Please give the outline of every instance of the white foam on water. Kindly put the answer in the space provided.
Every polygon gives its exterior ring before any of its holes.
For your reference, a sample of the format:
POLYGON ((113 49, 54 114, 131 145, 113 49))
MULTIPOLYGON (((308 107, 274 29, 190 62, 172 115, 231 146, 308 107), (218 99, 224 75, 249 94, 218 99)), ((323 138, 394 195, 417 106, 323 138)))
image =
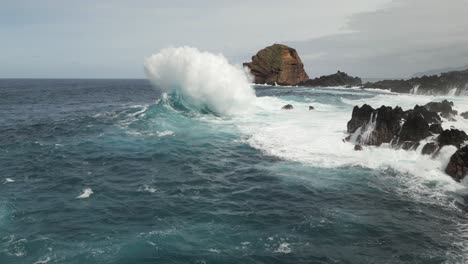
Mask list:
POLYGON ((92 189, 90 188, 85 188, 80 195, 75 198, 79 199, 82 199, 89 198, 93 193, 92 189))
MULTIPOLYGON (((445 168, 451 155, 456 151, 455 147, 448 146, 442 149, 440 154, 434 158, 430 156, 419 154, 422 146, 416 151, 408 151, 393 148, 387 144, 377 147, 365 146, 363 151, 355 151, 352 143, 342 141, 347 136, 346 124, 350 120, 353 106, 367 103, 375 108, 382 105, 399 106, 406 110, 412 108, 417 104, 423 105, 431 101, 440 101, 447 97, 436 97, 412 95, 379 94, 374 97, 356 100, 342 99, 350 107, 345 109, 341 106, 313 103, 317 110, 311 111, 307 110, 310 103, 292 101, 274 97, 261 97, 256 100, 256 110, 253 114, 237 117, 231 120, 238 128, 248 144, 268 155, 275 156, 285 160, 296 161, 312 167, 333 168, 347 166, 357 166, 373 169, 382 169, 391 168, 400 172, 398 176, 406 189, 412 192, 406 195, 414 195, 417 199, 425 200, 429 197, 441 198, 447 196, 449 192, 466 192, 465 185, 456 182, 449 176, 444 173, 445 168), (280 110, 286 104, 292 104, 295 108, 291 110, 280 110)), ((457 122, 444 122, 444 127, 452 125, 461 129, 468 128, 468 121, 458 117, 457 122)), ((468 108, 468 98, 455 98, 455 108, 468 108)))
POLYGON ((292 252, 291 247, 290 249, 290 244, 285 242, 280 244, 279 244, 278 248, 273 252, 277 253, 288 254, 292 252))
POLYGON ((167 136, 174 135, 174 132, 169 130, 164 130, 166 131, 157 132, 158 137, 162 137, 167 136))
POLYGON ((145 184, 146 185, 142 185, 144 186, 138 188, 138 191, 143 192, 155 193, 158 190, 155 188, 150 186, 145 184))
POLYGON ((16 181, 10 178, 6 178, 4 182, 4 184, 12 183, 16 181))
POLYGON ((42 259, 39 260, 33 263, 34 264, 43 264, 48 263, 51 259, 51 258, 47 256, 46 258, 42 259))

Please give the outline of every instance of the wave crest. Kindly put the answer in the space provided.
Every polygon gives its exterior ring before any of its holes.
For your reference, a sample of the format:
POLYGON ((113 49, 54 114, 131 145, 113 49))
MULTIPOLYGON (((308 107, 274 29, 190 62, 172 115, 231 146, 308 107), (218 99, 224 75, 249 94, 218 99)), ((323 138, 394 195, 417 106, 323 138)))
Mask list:
POLYGON ((168 94, 186 109, 204 113, 209 112, 221 115, 231 115, 248 110, 251 106, 256 97, 253 89, 250 84, 251 77, 242 67, 231 65, 223 55, 217 55, 207 52, 202 52, 195 48, 189 47, 180 47, 178 48, 170 48, 164 49, 146 59, 145 64, 145 71, 150 81, 164 92, 168 94))

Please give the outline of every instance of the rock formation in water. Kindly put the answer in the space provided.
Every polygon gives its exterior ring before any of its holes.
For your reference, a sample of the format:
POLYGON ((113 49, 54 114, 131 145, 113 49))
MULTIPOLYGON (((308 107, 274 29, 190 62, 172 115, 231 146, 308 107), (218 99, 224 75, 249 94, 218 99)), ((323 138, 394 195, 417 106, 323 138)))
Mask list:
POLYGON ((319 77, 314 79, 310 79, 300 84, 301 86, 320 87, 343 86, 361 86, 362 82, 360 78, 358 77, 353 77, 343 72, 339 71, 337 73, 329 75, 319 77))
POLYGON ((290 110, 294 109, 293 105, 289 104, 286 105, 281 108, 284 110, 290 110))
POLYGON ((464 70, 462 71, 454 71, 443 73, 440 76, 436 75, 413 78, 406 80, 385 80, 372 83, 365 83, 362 88, 375 88, 391 90, 392 92, 405 93, 413 93, 433 95, 442 94, 448 94, 450 93, 455 95, 468 94, 468 70, 464 70))
POLYGON ((461 148, 454 153, 450 159, 450 160, 445 170, 445 172, 457 181, 460 182, 468 173, 468 146, 463 146, 465 147, 461 148))
POLYGON ((256 55, 252 57, 252 62, 244 63, 245 67, 249 68, 254 78, 254 82, 258 84, 263 84, 296 85, 310 79, 304 69, 304 66, 296 50, 287 46, 279 44, 275 44, 259 51, 256 55))
POLYGON ((464 131, 456 129, 451 129, 443 130, 441 125, 442 121, 440 115, 448 114, 452 115, 457 113, 452 109, 453 103, 445 101, 426 104, 425 106, 416 106, 412 109, 404 111, 399 107, 394 108, 385 106, 375 109, 365 103, 362 107, 354 106, 351 119, 347 125, 347 131, 350 135, 345 139, 357 145, 365 145, 378 146, 384 143, 388 143, 392 148, 399 148, 407 150, 416 150, 420 145, 421 140, 430 140, 422 148, 421 153, 424 155, 437 155, 442 147, 450 145, 459 149, 452 157, 445 172, 458 181, 464 178, 468 171, 468 147, 463 147, 468 140, 468 136, 464 131))

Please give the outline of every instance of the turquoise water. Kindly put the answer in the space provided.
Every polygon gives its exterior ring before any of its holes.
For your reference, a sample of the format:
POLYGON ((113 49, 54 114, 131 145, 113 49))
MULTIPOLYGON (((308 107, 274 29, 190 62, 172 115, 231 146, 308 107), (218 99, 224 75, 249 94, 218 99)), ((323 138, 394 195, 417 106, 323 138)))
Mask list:
POLYGON ((436 166, 421 176, 405 167, 405 163, 419 165, 417 154, 387 150, 367 150, 361 155, 339 150, 353 147, 333 138, 343 135, 354 103, 365 101, 378 104, 383 100, 408 105, 435 98, 406 97, 359 90, 277 87, 257 87, 258 110, 240 117, 226 117, 191 111, 172 98, 165 98, 145 80, 0 80, 0 239, 0 263, 466 263, 466 208, 464 187, 438 174, 436 166), (285 103, 293 103, 298 110, 286 113, 278 108, 285 103), (313 114, 303 109, 310 103, 318 109, 313 114), (327 128, 322 132, 314 122, 327 128))

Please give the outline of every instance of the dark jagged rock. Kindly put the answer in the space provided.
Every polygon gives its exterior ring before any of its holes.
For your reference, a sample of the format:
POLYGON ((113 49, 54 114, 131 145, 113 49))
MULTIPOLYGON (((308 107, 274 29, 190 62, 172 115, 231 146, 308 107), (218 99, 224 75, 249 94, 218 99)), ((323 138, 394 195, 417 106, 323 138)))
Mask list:
POLYGON ((428 110, 426 109, 428 108, 421 106, 417 105, 411 110, 405 111, 404 118, 406 119, 411 115, 419 115, 423 117, 427 123, 431 124, 434 123, 441 123, 442 121, 440 117, 436 112, 432 112, 428 110))
POLYGON ((363 83, 363 88, 374 88, 388 90, 399 93, 409 93, 413 86, 412 84, 404 80, 381 80, 383 81, 373 82, 375 83, 368 82, 364 84, 363 83))
POLYGON ((289 110, 294 109, 293 105, 289 104, 286 105, 281 108, 284 110, 289 110))
POLYGON ((296 85, 310 79, 304 69, 304 66, 296 50, 287 46, 279 44, 275 44, 259 51, 256 55, 252 57, 252 62, 244 63, 244 66, 249 68, 254 77, 254 82, 258 84, 263 84, 296 85))
POLYGON ((425 118, 420 115, 415 113, 411 113, 403 125, 400 132, 399 137, 399 142, 403 142, 407 141, 418 142, 423 139, 431 135, 429 131, 429 125, 425 118))
POLYGON ((440 147, 442 147, 448 145, 452 145, 457 147, 458 149, 467 139, 468 141, 468 135, 463 131, 456 129, 452 129, 448 130, 445 130, 438 136, 437 141, 438 142, 440 147))
POLYGON ((375 111, 370 105, 365 104, 361 107, 355 106, 353 109, 352 116, 351 120, 347 123, 347 129, 348 133, 353 133, 359 128, 366 124, 370 119, 371 114, 375 111))
POLYGON ((354 150, 357 151, 362 151, 363 149, 364 148, 360 145, 358 144, 354 146, 354 150))
POLYGON ((468 88, 468 70, 464 70, 460 71, 453 71, 441 74, 440 76, 436 75, 413 78, 406 80, 385 80, 372 83, 367 83, 362 86, 365 88, 375 88, 391 90, 392 92, 405 93, 432 94, 448 94, 452 89, 456 88, 455 95, 458 95, 468 88))
POLYGON ((460 114, 464 119, 468 119, 468 111, 466 112, 464 112, 460 114))
POLYGON ((436 153, 439 148, 438 144, 434 142, 430 142, 430 143, 425 144, 422 150, 422 154, 425 155, 431 155, 435 153, 436 153))
POLYGON ((312 106, 309 106, 309 110, 314 110, 316 109, 312 106))
POLYGON ((456 121, 455 116, 457 113, 457 111, 454 111, 454 115, 453 113, 441 113, 440 116, 448 120, 449 121, 456 121))
POLYGON ((426 109, 430 111, 445 114, 452 114, 456 115, 458 113, 452 109, 453 105, 454 105, 453 102, 445 100, 441 101, 443 102, 431 102, 425 105, 426 109))
POLYGON ((339 71, 337 73, 329 75, 319 77, 314 79, 310 79, 300 84, 300 85, 304 86, 317 87, 343 86, 351 87, 354 86, 361 86, 362 84, 362 80, 358 77, 353 77, 343 72, 339 71))
POLYGON ((434 134, 439 134, 443 132, 443 128, 442 128, 441 124, 431 124, 429 128, 429 131, 434 134))
POLYGON ((445 172, 457 181, 459 182, 467 175, 468 171, 468 146, 464 146, 466 147, 461 148, 454 153, 450 159, 450 160, 445 170, 445 172))
POLYGON ((395 108, 383 106, 375 110, 368 105, 364 105, 361 107, 355 106, 353 110, 352 117, 347 125, 348 133, 359 133, 358 140, 359 143, 365 145, 373 145, 378 146, 384 143, 390 143, 401 127, 400 122, 403 115, 403 110, 399 107, 395 107, 395 108))

